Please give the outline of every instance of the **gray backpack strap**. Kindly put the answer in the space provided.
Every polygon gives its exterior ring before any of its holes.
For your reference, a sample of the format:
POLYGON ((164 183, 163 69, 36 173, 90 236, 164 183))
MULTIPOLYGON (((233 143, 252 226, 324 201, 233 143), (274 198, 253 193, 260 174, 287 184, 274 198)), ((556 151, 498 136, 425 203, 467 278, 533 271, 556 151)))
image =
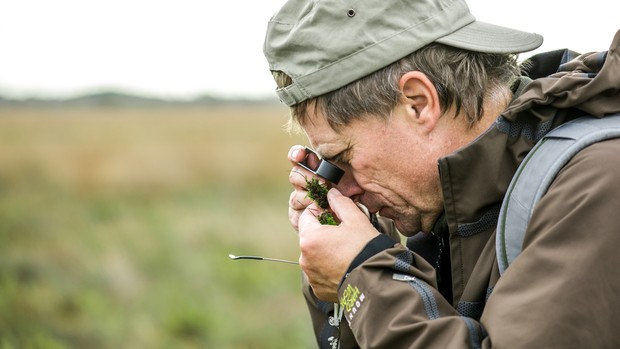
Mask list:
POLYGON ((620 114, 599 118, 588 116, 581 117, 558 127, 550 132, 541 139, 527 155, 518 169, 509 186, 500 211, 496 234, 496 250, 500 273, 501 275, 521 252, 525 233, 531 216, 537 202, 545 193, 557 174, 576 153, 593 143, 607 139, 620 137, 620 114))

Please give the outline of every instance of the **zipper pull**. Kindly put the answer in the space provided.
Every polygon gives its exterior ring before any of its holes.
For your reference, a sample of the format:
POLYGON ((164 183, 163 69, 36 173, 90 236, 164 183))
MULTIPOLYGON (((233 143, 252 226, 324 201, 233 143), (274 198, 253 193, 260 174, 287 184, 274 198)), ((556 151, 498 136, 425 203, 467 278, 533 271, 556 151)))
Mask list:
POLYGON ((413 276, 402 274, 395 274, 397 273, 393 274, 393 279, 399 281, 405 281, 407 282, 416 281, 416 278, 413 276))

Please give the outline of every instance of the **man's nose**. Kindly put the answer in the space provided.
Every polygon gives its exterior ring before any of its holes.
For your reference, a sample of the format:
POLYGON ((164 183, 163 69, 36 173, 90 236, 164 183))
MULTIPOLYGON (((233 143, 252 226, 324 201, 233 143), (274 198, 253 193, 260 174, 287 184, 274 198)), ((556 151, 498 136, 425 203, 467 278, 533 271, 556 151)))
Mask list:
POLYGON ((347 170, 336 187, 343 195, 352 198, 361 195, 364 191, 359 185, 353 176, 350 170, 347 170))

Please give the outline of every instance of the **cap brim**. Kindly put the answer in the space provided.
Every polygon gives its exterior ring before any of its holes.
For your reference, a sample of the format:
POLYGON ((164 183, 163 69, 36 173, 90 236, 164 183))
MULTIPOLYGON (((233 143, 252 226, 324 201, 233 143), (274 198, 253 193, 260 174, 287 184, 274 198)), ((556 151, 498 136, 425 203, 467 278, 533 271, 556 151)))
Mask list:
POLYGON ((478 21, 475 21, 450 34, 440 38, 434 41, 442 44, 472 51, 490 53, 518 53, 530 51, 539 47, 543 41, 543 37, 538 34, 525 32, 478 21))

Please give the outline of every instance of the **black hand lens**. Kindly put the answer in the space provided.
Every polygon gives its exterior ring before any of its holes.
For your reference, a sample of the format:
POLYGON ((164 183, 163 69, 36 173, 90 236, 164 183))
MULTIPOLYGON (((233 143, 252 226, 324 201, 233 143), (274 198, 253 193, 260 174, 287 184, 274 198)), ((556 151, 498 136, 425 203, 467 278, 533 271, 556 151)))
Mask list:
POLYGON ((329 161, 322 159, 312 150, 306 147, 306 155, 304 159, 300 162, 297 163, 305 169, 316 175, 321 177, 330 182, 337 185, 340 180, 344 174, 344 170, 343 170, 329 161), (318 162, 316 166, 311 166, 308 160, 310 155, 314 155, 318 162))

